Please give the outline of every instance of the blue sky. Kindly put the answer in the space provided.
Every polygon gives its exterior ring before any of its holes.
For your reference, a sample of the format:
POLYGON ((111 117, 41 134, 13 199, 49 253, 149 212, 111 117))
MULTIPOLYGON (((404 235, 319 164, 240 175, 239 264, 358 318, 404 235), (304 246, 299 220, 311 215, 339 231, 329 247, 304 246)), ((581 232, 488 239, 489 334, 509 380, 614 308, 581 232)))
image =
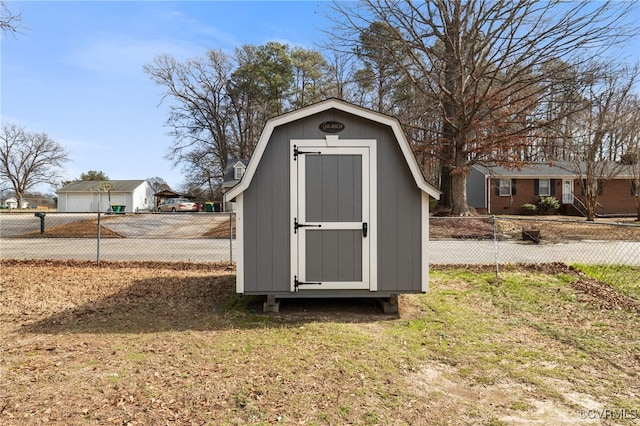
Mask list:
MULTIPOLYGON (((7 3, 13 12, 21 11, 26 30, 16 38, 9 36, 1 40, 0 115, 3 123, 14 123, 32 132, 45 132, 69 151, 71 160, 63 174, 63 179, 73 179, 90 170, 101 170, 112 179, 143 179, 157 176, 163 178, 176 190, 183 180, 181 171, 164 158, 171 143, 165 125, 167 105, 158 106, 163 88, 154 84, 141 69, 157 55, 167 53, 180 61, 205 55, 207 49, 222 49, 230 52, 244 44, 260 45, 270 41, 279 41, 294 46, 313 48, 323 35, 322 30, 331 28, 332 23, 325 17, 329 3, 321 0, 287 1, 11 1, 7 3)), ((620 55, 640 58, 640 48, 636 41, 620 55)), ((38 187, 39 191, 50 192, 50 187, 38 187)), ((636 7, 634 13, 640 15, 640 8, 636 7)))
MULTIPOLYGON (((19 37, 5 36, 1 46, 1 115, 3 123, 14 123, 32 132, 46 133, 69 151, 70 159, 64 172, 64 179, 73 179, 90 170, 101 170, 112 179, 142 179, 159 176, 176 189, 183 181, 181 171, 164 158, 171 143, 165 124, 168 108, 163 104, 158 106, 163 88, 153 83, 141 69, 157 55, 167 53, 180 61, 205 55, 207 49, 222 49, 230 52, 244 44, 260 45, 270 41, 280 41, 295 46, 314 48, 324 26, 330 25, 323 15, 328 3, 320 1, 196 1, 190 2, 150 1, 8 1, 11 12, 21 11, 26 30, 19 37)), ((50 193, 50 187, 39 189, 50 193)))

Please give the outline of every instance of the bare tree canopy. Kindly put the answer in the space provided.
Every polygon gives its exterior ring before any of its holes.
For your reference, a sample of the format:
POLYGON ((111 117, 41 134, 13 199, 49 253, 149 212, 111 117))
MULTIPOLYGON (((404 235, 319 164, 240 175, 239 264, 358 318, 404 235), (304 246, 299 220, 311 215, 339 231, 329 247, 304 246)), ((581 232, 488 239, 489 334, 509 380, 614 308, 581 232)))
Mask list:
POLYGON ((287 45, 275 42, 269 42, 262 46, 246 45, 236 49, 234 56, 218 50, 209 50, 206 57, 180 62, 167 55, 157 56, 151 64, 145 65, 144 70, 152 80, 165 89, 162 101, 169 103, 169 114, 166 122, 173 140, 167 156, 176 166, 181 165, 186 177, 188 188, 204 187, 212 200, 230 159, 235 158, 250 158, 267 119, 291 109, 320 100, 330 80, 329 66, 319 53, 300 48, 290 49, 287 45))
POLYGON ((43 133, 31 133, 13 124, 2 125, 0 133, 0 180, 6 180, 15 192, 19 205, 26 191, 39 184, 49 184, 54 185, 59 177, 60 170, 64 163, 68 161, 68 154, 62 146, 43 133))
POLYGON ((614 75, 597 64, 585 64, 579 73, 583 88, 580 98, 584 107, 569 117, 568 121, 571 128, 569 148, 573 154, 574 166, 582 182, 588 220, 593 221, 596 216, 599 196, 607 182, 615 177, 618 173, 630 170, 627 160, 635 154, 640 132, 639 112, 640 99, 633 89, 640 80, 640 66, 620 68, 614 75))
POLYGON ((560 103, 566 99, 558 96, 558 90, 565 90, 571 81, 571 68, 601 57, 606 51, 630 40, 639 34, 638 24, 627 19, 633 4, 626 2, 576 2, 524 0, 469 1, 461 0, 439 0, 416 2, 389 0, 365 0, 358 2, 334 2, 336 26, 331 44, 345 52, 356 52, 363 43, 363 34, 370 34, 376 27, 386 29, 383 37, 376 37, 378 43, 371 58, 394 59, 415 98, 421 100, 401 120, 414 138, 414 148, 425 150, 439 159, 443 206, 456 215, 469 215, 466 198, 466 178, 473 164, 495 164, 516 167, 523 161, 522 154, 542 131, 572 113, 576 104, 564 109, 560 103), (544 103, 555 113, 550 115, 539 107, 544 103))
POLYGON ((3 35, 8 34, 14 34, 20 33, 23 28, 22 22, 22 12, 16 13, 12 12, 9 8, 6 1, 0 1, 0 30, 3 35))

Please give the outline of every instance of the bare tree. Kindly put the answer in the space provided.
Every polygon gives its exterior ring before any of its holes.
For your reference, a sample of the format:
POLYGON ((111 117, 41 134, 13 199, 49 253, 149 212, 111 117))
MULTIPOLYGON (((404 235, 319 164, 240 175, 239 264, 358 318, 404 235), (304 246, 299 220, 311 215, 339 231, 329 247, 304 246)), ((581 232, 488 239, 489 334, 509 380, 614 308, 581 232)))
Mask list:
POLYGON ((0 180, 6 180, 15 192, 18 205, 21 205, 22 198, 27 190, 39 184, 49 184, 54 185, 59 177, 60 170, 64 163, 68 161, 68 154, 62 146, 43 133, 31 133, 13 124, 3 125, 0 135, 0 180))
POLYGON ((637 94, 630 97, 629 101, 626 108, 626 113, 622 120, 619 124, 619 128, 624 132, 624 153, 621 157, 621 161, 624 165, 626 174, 631 177, 632 192, 635 197, 636 203, 636 211, 637 215, 636 220, 640 222, 640 95, 637 94))
POLYGON ((22 12, 16 13, 12 12, 8 7, 6 1, 0 1, 0 30, 4 36, 6 34, 11 34, 15 35, 21 32, 22 29, 24 28, 22 24, 22 12))
POLYGON ((403 57, 410 58, 400 68, 416 90, 432 100, 425 107, 425 114, 438 115, 439 121, 428 131, 440 135, 429 149, 439 160, 441 167, 441 205, 456 215, 469 215, 466 197, 466 178, 473 164, 496 164, 516 168, 522 161, 521 154, 536 131, 550 125, 540 113, 539 105, 554 93, 543 68, 561 57, 565 62, 554 63, 553 72, 562 77, 562 64, 580 64, 638 35, 638 24, 626 19, 633 4, 621 2, 607 3, 522 0, 498 0, 489 2, 482 0, 430 0, 419 2, 388 0, 364 0, 358 3, 334 1, 334 18, 337 24, 332 44, 348 53, 358 44, 360 37, 375 21, 395 30, 378 41, 390 56, 398 53, 398 46, 404 46, 403 57))
POLYGON ((624 165, 622 160, 629 140, 638 137, 633 133, 638 130, 629 120, 629 116, 636 113, 637 105, 634 87, 640 78, 640 70, 638 66, 619 69, 615 74, 610 73, 608 64, 588 64, 581 72, 584 90, 582 96, 585 107, 569 117, 574 122, 571 148, 575 155, 573 160, 574 166, 581 180, 586 209, 587 220, 591 221, 595 220, 598 204, 598 196, 604 189, 604 185, 621 171, 624 165))
POLYGON ((171 189, 170 187, 164 179, 160 177, 155 176, 147 179, 152 188, 155 192, 158 192, 171 189))
POLYGON ((232 65, 228 56, 224 52, 211 50, 206 58, 198 58, 181 63, 166 54, 155 58, 152 64, 144 65, 144 71, 149 74, 152 80, 166 89, 161 102, 167 100, 169 104, 169 116, 166 124, 171 128, 170 135, 174 139, 167 156, 176 164, 190 165, 192 151, 211 153, 217 161, 209 165, 214 168, 210 172, 221 178, 234 148, 234 143, 230 129, 232 117, 227 91, 228 82, 231 76, 232 65))

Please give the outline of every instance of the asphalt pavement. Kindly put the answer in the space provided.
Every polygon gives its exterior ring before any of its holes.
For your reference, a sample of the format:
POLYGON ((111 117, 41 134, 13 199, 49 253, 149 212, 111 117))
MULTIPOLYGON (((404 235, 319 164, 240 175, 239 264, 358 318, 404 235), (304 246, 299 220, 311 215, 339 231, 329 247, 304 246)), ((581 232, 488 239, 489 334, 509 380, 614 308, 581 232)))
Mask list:
MULTIPOLYGON (((237 258, 235 241, 224 239, 201 238, 203 233, 220 223, 229 223, 229 214, 185 213, 167 213, 118 216, 107 216, 103 224, 125 238, 101 238, 100 243, 94 238, 63 239, 59 238, 18 238, 23 234, 39 230, 40 225, 39 218, 31 214, 0 214, 0 259, 65 259, 131 261, 180 261, 205 262, 233 260, 237 258)), ((536 244, 529 242, 510 240, 494 242, 490 240, 431 240, 429 244, 429 259, 431 264, 494 264, 497 258, 500 264, 561 262, 568 263, 615 264, 640 265, 640 242, 618 241, 570 241, 562 243, 543 242, 536 244)), ((88 214, 48 214, 45 219, 47 226, 94 218, 96 213, 88 214)))

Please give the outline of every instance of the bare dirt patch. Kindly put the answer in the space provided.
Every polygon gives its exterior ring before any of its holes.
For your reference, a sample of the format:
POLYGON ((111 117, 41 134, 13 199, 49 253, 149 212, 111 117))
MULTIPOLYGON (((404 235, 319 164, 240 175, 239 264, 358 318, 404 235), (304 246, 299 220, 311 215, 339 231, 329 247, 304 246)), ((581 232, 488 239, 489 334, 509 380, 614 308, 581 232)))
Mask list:
MULTIPOLYGON (((97 238, 98 230, 97 219, 88 219, 75 222, 48 227, 45 228, 45 233, 41 234, 38 230, 30 233, 21 235, 20 238, 97 238)), ((102 223, 101 222, 100 231, 100 236, 103 238, 121 238, 123 236, 111 230, 102 223)))
MULTIPOLYGON (((593 240, 640 241, 640 223, 630 219, 599 219, 593 223, 574 217, 553 216, 539 217, 513 216, 497 216, 496 221, 496 238, 501 239, 510 239, 521 240, 523 231, 539 231, 543 241, 554 242, 582 240, 593 240)), ((434 239, 492 239, 494 235, 493 219, 489 217, 431 217, 430 222, 430 237, 434 239)))

